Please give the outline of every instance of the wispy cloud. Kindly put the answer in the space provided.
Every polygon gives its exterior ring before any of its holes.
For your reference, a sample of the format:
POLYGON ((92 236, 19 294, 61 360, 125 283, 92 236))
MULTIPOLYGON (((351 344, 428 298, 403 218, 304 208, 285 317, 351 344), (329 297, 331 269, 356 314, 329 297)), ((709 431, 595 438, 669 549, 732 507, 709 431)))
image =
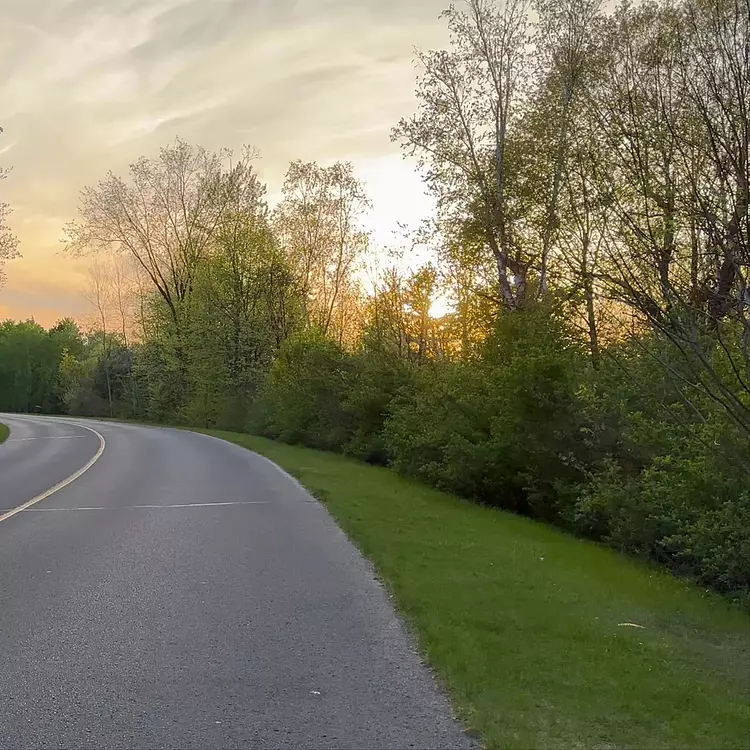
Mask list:
POLYGON ((259 167, 275 193, 289 159, 353 160, 365 176, 373 175, 374 222, 382 239, 397 220, 415 220, 426 208, 420 184, 388 139, 391 125, 413 107, 413 46, 436 46, 445 42, 445 30, 438 16, 448 0, 106 0, 3 0, 0 10, 0 111, 2 163, 14 165, 13 175, 1 187, 0 198, 14 204, 13 225, 20 237, 25 258, 9 267, 9 285, 0 295, 4 313, 30 314, 29 279, 66 286, 55 299, 70 300, 77 294, 75 273, 61 272, 67 260, 59 256, 60 218, 73 219, 79 190, 111 169, 122 172, 138 156, 151 153, 176 136, 210 147, 256 145, 263 158, 259 167))

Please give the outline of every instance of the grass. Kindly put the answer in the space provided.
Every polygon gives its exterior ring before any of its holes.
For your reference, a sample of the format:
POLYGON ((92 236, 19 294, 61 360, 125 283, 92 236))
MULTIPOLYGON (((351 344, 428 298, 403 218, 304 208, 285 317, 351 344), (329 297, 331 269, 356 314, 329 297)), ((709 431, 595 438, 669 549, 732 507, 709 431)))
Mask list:
POLYGON ((399 477, 387 469, 372 467, 341 457, 240 434, 205 431, 267 456, 292 474, 322 500, 344 530, 374 564, 418 638, 421 649, 447 689, 463 722, 480 734, 483 745, 493 748, 747 748, 750 734, 750 618, 722 600, 656 570, 536 522, 474 505, 399 477))
POLYGON ((2 444, 8 437, 10 433, 9 428, 5 425, 0 423, 0 444, 2 444))

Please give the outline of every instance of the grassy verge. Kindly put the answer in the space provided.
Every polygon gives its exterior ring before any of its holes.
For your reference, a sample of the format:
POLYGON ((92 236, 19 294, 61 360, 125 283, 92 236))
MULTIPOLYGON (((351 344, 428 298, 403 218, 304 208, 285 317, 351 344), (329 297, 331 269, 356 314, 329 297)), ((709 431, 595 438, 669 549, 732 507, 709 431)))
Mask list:
POLYGON ((0 445, 8 438, 9 434, 9 428, 5 425, 0 423, 0 445))
POLYGON ((385 469, 367 466, 341 457, 245 435, 209 432, 267 456, 292 474, 324 502, 344 530, 377 567, 466 724, 480 732, 485 745, 495 748, 746 748, 750 729, 750 618, 715 597, 591 543, 577 540, 546 526, 494 510, 478 507, 402 478, 385 469))

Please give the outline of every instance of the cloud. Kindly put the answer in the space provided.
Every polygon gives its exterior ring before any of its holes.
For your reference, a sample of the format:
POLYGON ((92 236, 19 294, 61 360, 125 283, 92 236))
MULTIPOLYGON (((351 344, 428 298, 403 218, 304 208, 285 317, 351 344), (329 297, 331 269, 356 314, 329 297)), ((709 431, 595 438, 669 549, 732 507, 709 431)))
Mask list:
POLYGON ((32 300, 19 285, 33 279, 58 285, 55 308, 61 314, 75 309, 75 275, 63 271, 68 259, 59 256, 61 225, 74 217, 79 189, 98 180, 109 169, 122 173, 139 155, 152 154, 177 135, 210 148, 256 145, 262 154, 260 168, 272 194, 279 189, 287 163, 293 159, 350 160, 362 168, 362 176, 375 175, 371 187, 376 211, 371 220, 383 237, 395 221, 417 220, 429 207, 414 176, 388 138, 391 126, 414 107, 413 46, 443 46, 446 32, 438 16, 448 0, 117 0, 3 0, 0 18, 0 123, 6 130, 0 141, 2 163, 14 165, 13 175, 0 186, 0 198, 16 207, 11 222, 22 243, 23 260, 8 266, 9 284, 0 294, 3 312, 21 308, 18 294, 25 294, 24 310, 32 300), (394 186, 399 186, 399 202, 393 200, 394 186))

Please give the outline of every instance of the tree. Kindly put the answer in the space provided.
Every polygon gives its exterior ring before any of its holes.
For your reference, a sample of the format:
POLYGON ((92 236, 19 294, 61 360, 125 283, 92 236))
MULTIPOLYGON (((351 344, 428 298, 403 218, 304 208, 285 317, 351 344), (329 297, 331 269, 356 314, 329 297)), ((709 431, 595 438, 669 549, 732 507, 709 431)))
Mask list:
POLYGON ((583 320, 588 347, 593 366, 598 367, 601 354, 600 312, 604 295, 600 277, 602 272, 608 226, 611 215, 611 205, 606 193, 599 189, 597 174, 603 156, 597 148, 597 138, 587 118, 578 118, 574 134, 570 138, 568 158, 562 169, 560 203, 562 218, 556 229, 557 264, 560 284, 565 288, 568 299, 572 301, 578 317, 583 320))
MULTIPOLYGON (((0 201, 0 285, 1 287, 5 279, 3 268, 5 261, 18 257, 18 239, 12 232, 7 224, 7 220, 11 212, 10 206, 6 203, 0 201)), ((10 170, 0 167, 0 181, 6 179, 10 170)), ((2 128, 0 128, 0 133, 3 133, 2 128)))
POLYGON ((592 91, 591 102, 609 159, 598 167, 603 188, 611 200, 613 217, 607 245, 611 268, 603 277, 613 294, 634 309, 682 355, 682 368, 669 367, 686 398, 697 409, 692 393, 707 393, 745 432, 750 435, 750 348, 748 273, 750 267, 748 206, 750 119, 750 6, 746 0, 711 3, 687 0, 679 6, 648 3, 638 8, 622 5, 611 20, 604 46, 605 63, 592 91))
POLYGON ((440 320, 431 316, 430 309, 440 287, 437 268, 429 263, 406 275, 402 274, 395 268, 386 269, 375 284, 375 290, 365 305, 362 343, 365 349, 389 354, 416 365, 425 364, 428 360, 448 358, 461 347, 447 320, 440 320))
POLYGON ((528 39, 528 0, 509 0, 498 10, 487 0, 469 0, 467 12, 452 7, 444 13, 451 35, 451 51, 419 52, 417 58, 422 70, 416 91, 421 105, 416 116, 401 120, 391 136, 401 142, 407 154, 417 156, 428 186, 437 197, 442 223, 450 236, 476 236, 493 256, 500 301, 511 310, 519 307, 525 299, 532 258, 519 237, 517 207, 518 197, 511 129, 518 117, 523 92, 528 39))
POLYGON ((110 297, 111 289, 110 289, 108 269, 100 263, 94 262, 89 269, 89 287, 85 297, 94 308, 97 316, 97 321, 102 337, 104 351, 101 361, 103 365, 104 380, 106 387, 106 396, 109 407, 109 416, 114 416, 113 407, 112 385, 109 368, 109 338, 107 324, 107 313, 111 302, 110 297))
POLYGON ((80 357, 83 351, 83 343, 79 329, 71 320, 67 319, 60 322, 48 331, 32 321, 17 323, 7 321, 0 324, 0 410, 6 411, 59 413, 64 410, 67 384, 61 366, 66 357, 80 357))
POLYGON ((334 337, 341 343, 352 340, 354 332, 347 324, 351 319, 352 302, 357 298, 357 288, 352 275, 368 244, 368 237, 361 226, 362 216, 370 205, 363 186, 356 178, 351 164, 337 163, 327 169, 312 162, 295 161, 290 165, 283 188, 284 196, 276 211, 275 224, 282 246, 308 301, 311 322, 325 334, 334 337))
POLYGON ((191 397, 190 410, 201 423, 216 421, 225 426, 244 428, 250 406, 260 389, 265 375, 279 347, 301 323, 304 304, 290 264, 284 256, 273 233, 265 200, 265 188, 249 163, 241 162, 223 174, 217 190, 225 207, 215 233, 210 256, 201 266, 188 309, 187 357, 190 364, 191 397))
POLYGON ((235 194, 225 188, 225 164, 238 175, 240 169, 246 173, 255 153, 247 148, 232 167, 232 153, 226 150, 214 153, 178 140, 162 149, 157 159, 140 158, 131 168, 128 182, 110 172, 97 186, 84 189, 81 195, 78 220, 67 225, 68 249, 74 252, 105 250, 130 255, 142 270, 165 307, 169 320, 169 333, 165 338, 175 365, 173 374, 179 401, 187 399, 188 364, 185 352, 186 310, 198 275, 215 248, 218 234, 235 194))
MULTIPOLYGON (((68 249, 74 252, 106 249, 132 255, 163 299, 175 324, 179 328, 181 307, 191 290, 197 269, 208 254, 228 197, 218 189, 224 162, 232 156, 230 152, 211 153, 200 147, 195 147, 177 139, 173 145, 162 148, 157 159, 141 158, 129 167, 129 182, 111 173, 96 186, 85 188, 81 194, 78 220, 67 225, 68 249)), ((253 154, 246 152, 240 161, 247 162, 253 154)))
POLYGON ((539 291, 543 296, 549 287, 550 255, 556 240, 560 223, 559 210, 566 166, 569 159, 571 133, 579 119, 580 101, 586 89, 594 55, 594 33, 600 20, 599 10, 602 0, 537 0, 538 14, 536 56, 540 69, 537 73, 540 81, 529 112, 522 125, 527 122, 534 141, 528 145, 527 160, 533 161, 535 155, 541 154, 547 159, 541 170, 542 181, 540 207, 544 210, 540 222, 540 246, 539 291))

